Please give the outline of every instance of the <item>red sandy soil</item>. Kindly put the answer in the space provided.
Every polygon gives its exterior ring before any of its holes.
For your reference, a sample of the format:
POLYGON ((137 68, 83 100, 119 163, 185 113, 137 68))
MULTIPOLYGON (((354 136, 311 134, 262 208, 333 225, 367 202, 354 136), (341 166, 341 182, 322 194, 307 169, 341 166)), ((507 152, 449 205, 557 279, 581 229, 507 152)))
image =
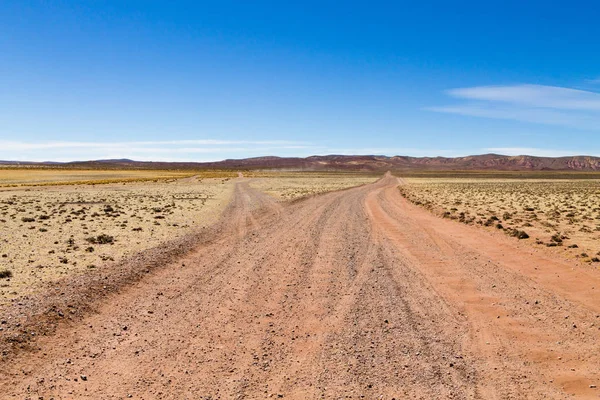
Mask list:
POLYGON ((600 398, 600 370, 600 272, 553 258, 515 239, 436 217, 402 199, 397 189, 398 179, 388 175, 374 184, 323 195, 280 206, 239 179, 233 201, 212 238, 196 244, 192 250, 97 299, 82 316, 59 324, 52 334, 38 336, 25 350, 8 352, 0 364, 0 398, 61 399, 248 399, 271 398, 314 399, 320 398, 411 399, 535 399, 600 398))

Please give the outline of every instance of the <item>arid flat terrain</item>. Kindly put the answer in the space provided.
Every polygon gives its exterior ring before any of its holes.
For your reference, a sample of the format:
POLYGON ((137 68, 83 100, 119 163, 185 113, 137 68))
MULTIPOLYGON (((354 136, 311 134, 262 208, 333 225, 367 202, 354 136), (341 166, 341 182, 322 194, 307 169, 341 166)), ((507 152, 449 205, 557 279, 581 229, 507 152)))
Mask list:
POLYGON ((229 202, 233 189, 230 178, 213 178, 203 179, 192 177, 178 180, 137 182, 86 185, 78 184, 7 188, 0 188, 0 271, 9 271, 12 275, 9 281, 0 283, 0 304, 39 289, 40 285, 60 279, 64 275, 85 273, 91 269, 107 269, 127 257, 215 223, 229 202))
POLYGON ((498 230, 517 237, 526 233, 527 239, 539 246, 553 248, 547 251, 561 252, 565 256, 589 263, 600 262, 600 179, 491 179, 437 178, 408 178, 400 188, 402 194, 413 203, 424 207, 440 215, 466 224, 483 226, 498 230))
POLYGON ((135 257, 101 271, 97 268, 56 281, 54 291, 13 302, 2 310, 2 360, 0 364, 0 392, 4 398, 176 399, 339 398, 392 399, 554 399, 599 397, 600 356, 597 351, 600 334, 600 273, 593 263, 580 263, 494 229, 487 229, 440 217, 401 196, 406 182, 388 174, 375 182, 357 181, 358 187, 319 194, 291 188, 298 182, 264 182, 257 178, 238 177, 224 183, 232 192, 220 218, 206 229, 183 235, 177 251, 149 249, 135 257), (297 195, 297 201, 280 201, 297 195))
POLYGON ((312 172, 308 173, 288 172, 279 172, 275 173, 261 172, 251 172, 248 176, 259 178, 253 179, 250 185, 255 188, 280 200, 296 200, 300 198, 308 197, 332 191, 345 189, 373 182, 381 176, 371 173, 364 174, 352 173, 336 173, 312 172))
MULTIPOLYGON (((234 191, 233 177, 237 177, 239 173, 225 172, 206 172, 177 179, 178 174, 165 171, 127 171, 13 170, 0 170, 0 273, 10 274, 9 279, 0 281, 0 305, 17 300, 21 296, 37 292, 46 285, 73 274, 86 274, 90 269, 109 270, 116 264, 140 252, 200 231, 216 223, 230 201, 234 191)), ((290 200, 367 183, 378 179, 373 175, 341 174, 255 173, 249 183, 279 200, 290 200)))
MULTIPOLYGON (((0 186, 4 187, 9 186, 17 187, 22 186, 38 186, 51 185, 82 184, 86 183, 91 184, 114 183, 150 181, 188 177, 194 175, 194 172, 143 170, 105 170, 83 169, 37 168, 26 167, 16 168, 6 168, 0 168, 0 186)), ((227 176, 234 176, 234 173, 227 173, 223 171, 219 171, 216 173, 210 173, 208 177, 215 175, 218 177, 227 176)))

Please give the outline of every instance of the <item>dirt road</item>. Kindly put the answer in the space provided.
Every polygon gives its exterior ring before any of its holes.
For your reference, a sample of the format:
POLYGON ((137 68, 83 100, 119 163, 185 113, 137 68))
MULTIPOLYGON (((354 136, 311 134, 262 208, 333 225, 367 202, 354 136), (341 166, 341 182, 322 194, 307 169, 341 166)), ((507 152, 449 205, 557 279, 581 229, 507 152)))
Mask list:
POLYGON ((95 306, 95 312, 78 321, 61 326, 54 335, 36 339, 37 351, 22 352, 0 365, 0 396, 4 398, 178 399, 343 398, 388 399, 493 399, 600 398, 600 371, 599 343, 600 335, 600 273, 547 258, 543 253, 513 239, 433 216, 405 201, 397 191, 398 179, 388 175, 374 184, 322 195, 282 207, 248 186, 242 177, 218 235, 180 260, 153 272, 95 306))

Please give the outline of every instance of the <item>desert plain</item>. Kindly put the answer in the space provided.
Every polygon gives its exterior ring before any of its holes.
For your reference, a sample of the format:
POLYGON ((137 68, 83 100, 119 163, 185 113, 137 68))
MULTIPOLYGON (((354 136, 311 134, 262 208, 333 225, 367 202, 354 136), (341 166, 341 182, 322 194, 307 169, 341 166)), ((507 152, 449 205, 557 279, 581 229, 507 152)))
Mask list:
POLYGON ((220 170, 216 171, 68 171, 0 168, 0 397, 24 399, 119 398, 205 399, 282 398, 451 399, 598 398, 600 319, 600 181, 593 177, 574 179, 434 176, 425 178, 389 172, 385 173, 220 170))
POLYGON ((509 179, 429 178, 406 178, 406 184, 400 187, 401 193, 410 201, 446 218, 452 219, 466 224, 489 227, 521 239, 529 239, 536 244, 564 252, 567 257, 579 258, 583 262, 593 263, 600 262, 600 179, 509 179))

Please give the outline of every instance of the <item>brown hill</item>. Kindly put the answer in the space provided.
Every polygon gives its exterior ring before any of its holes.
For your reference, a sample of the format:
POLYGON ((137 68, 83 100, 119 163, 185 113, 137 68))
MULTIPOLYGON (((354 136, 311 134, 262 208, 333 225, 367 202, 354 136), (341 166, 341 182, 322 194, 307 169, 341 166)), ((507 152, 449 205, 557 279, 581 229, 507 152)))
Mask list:
POLYGON ((411 170, 440 171, 465 170, 512 171, 600 171, 600 158, 589 156, 552 157, 518 156, 509 156, 494 154, 486 154, 462 157, 427 157, 360 155, 338 155, 312 156, 304 158, 292 157, 285 158, 272 156, 238 159, 231 159, 215 162, 144 162, 125 159, 115 160, 103 160, 61 163, 0 162, 5 165, 41 166, 67 168, 122 169, 278 169, 321 171, 333 170, 362 171, 381 171, 392 170, 396 171, 411 170))

